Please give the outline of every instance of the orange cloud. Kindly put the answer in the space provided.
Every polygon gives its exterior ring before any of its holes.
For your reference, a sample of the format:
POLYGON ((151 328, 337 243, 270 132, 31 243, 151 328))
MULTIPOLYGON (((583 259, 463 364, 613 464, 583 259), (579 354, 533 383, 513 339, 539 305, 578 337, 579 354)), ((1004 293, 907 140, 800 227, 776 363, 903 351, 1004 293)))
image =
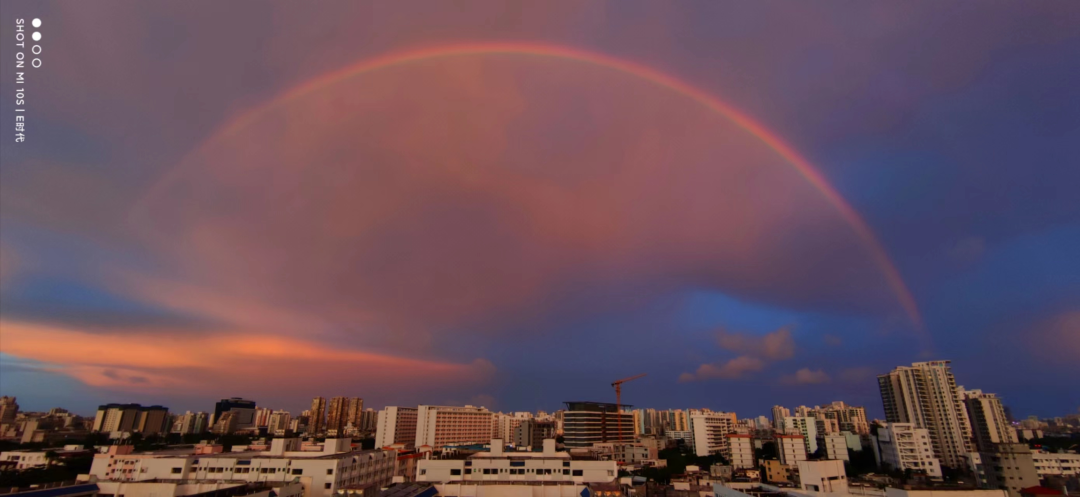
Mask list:
POLYGON ((73 329, 12 321, 2 321, 3 339, 0 352, 49 364, 53 371, 69 375, 91 386, 146 392, 202 392, 235 389, 257 394, 303 386, 347 384, 360 377, 377 377, 380 381, 365 383, 364 389, 377 394, 398 388, 426 388, 463 382, 480 384, 487 380, 495 370, 489 361, 479 359, 470 364, 420 360, 377 354, 341 347, 329 347, 311 342, 251 332, 220 331, 192 334, 185 330, 146 330, 140 333, 88 333, 73 329))

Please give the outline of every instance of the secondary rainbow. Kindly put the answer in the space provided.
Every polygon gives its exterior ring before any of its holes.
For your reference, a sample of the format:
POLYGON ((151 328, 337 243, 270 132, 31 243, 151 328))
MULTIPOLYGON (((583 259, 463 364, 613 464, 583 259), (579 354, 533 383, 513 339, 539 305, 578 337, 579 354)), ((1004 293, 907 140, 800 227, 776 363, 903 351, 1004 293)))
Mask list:
POLYGON ((306 95, 346 79, 372 71, 438 58, 501 54, 558 58, 590 64, 633 75, 685 96, 724 117, 760 140, 786 161, 830 202, 866 246, 900 304, 922 335, 923 326, 922 319, 915 301, 891 258, 869 226, 855 210, 826 180, 822 174, 782 139, 759 123, 721 100, 679 79, 646 66, 606 55, 555 45, 527 43, 475 43, 446 45, 393 52, 357 63, 312 79, 249 111, 228 122, 196 150, 200 150, 210 143, 226 138, 261 118, 265 113, 280 103, 306 95))

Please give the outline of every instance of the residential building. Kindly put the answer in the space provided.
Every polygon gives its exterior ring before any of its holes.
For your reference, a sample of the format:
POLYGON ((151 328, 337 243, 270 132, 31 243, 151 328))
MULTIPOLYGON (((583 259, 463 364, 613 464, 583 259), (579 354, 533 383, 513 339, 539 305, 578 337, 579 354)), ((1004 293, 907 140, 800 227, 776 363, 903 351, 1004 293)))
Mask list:
POLYGON ((0 424, 13 423, 16 419, 19 410, 19 406, 14 396, 2 396, 0 399, 0 424))
POLYGON ((231 411, 224 411, 211 428, 210 432, 217 434, 232 434, 237 431, 238 421, 240 417, 239 413, 231 411))
POLYGON ((794 416, 790 416, 783 419, 782 425, 784 433, 792 435, 801 435, 806 445, 806 454, 813 454, 817 452, 817 438, 818 434, 817 427, 816 418, 812 417, 794 416))
POLYGON ((291 415, 288 411, 278 410, 279 411, 274 411, 270 414, 267 427, 267 433, 282 436, 290 429, 291 415))
POLYGON ((326 434, 329 436, 344 436, 346 427, 349 423, 349 409, 350 399, 346 397, 332 397, 327 411, 326 434))
POLYGON ((256 402, 237 397, 223 399, 216 403, 213 417, 209 421, 209 425, 216 425, 220 420, 222 416, 225 412, 233 412, 235 427, 234 431, 238 431, 251 430, 256 428, 256 402))
POLYGON ((568 448, 582 448, 589 447, 594 443, 626 441, 634 441, 633 414, 627 411, 631 406, 623 405, 621 413, 615 404, 579 401, 564 402, 568 409, 563 414, 563 427, 564 445, 568 448))
POLYGON ((1064 477, 1075 476, 1080 476, 1080 454, 1074 453, 1051 453, 1038 451, 1040 452, 1032 452, 1033 462, 1040 479, 1050 476, 1060 476, 1064 477))
POLYGON ((935 456, 942 465, 960 469, 964 464, 964 455, 973 451, 971 426, 962 397, 962 388, 957 386, 948 361, 915 362, 911 367, 899 366, 889 373, 878 377, 879 385, 887 421, 891 423, 912 423, 914 427, 927 430, 935 456))
POLYGON ((980 451, 992 451, 996 444, 1009 443, 1019 443, 1016 431, 1007 420, 1002 403, 996 395, 991 393, 984 393, 980 390, 967 390, 962 392, 963 399, 974 435, 976 448, 980 451))
POLYGON ((324 433, 326 429, 326 399, 323 397, 315 397, 312 402, 306 431, 310 434, 316 435, 324 433))
POLYGON ((520 447, 541 446, 543 440, 550 438, 555 438, 555 425, 554 421, 542 421, 534 419, 522 420, 515 430, 513 442, 515 446, 520 447))
POLYGON ((1020 491, 1026 488, 1040 485, 1040 479, 1035 465, 1032 451, 1026 444, 1018 443, 996 444, 987 451, 983 451, 979 453, 982 465, 979 472, 983 474, 988 488, 995 488, 1007 491, 1010 497, 1020 497, 1020 491))
POLYGON ((805 437, 801 435, 777 435, 775 438, 780 463, 787 466, 794 466, 799 461, 807 460, 807 455, 805 437))
POLYGON ((352 451, 348 439, 327 439, 320 450, 301 450, 300 440, 296 438, 281 438, 272 440, 268 451, 220 452, 220 446, 193 450, 132 453, 132 446, 110 446, 108 452, 96 455, 89 474, 101 480, 116 482, 145 481, 151 480, 167 482, 180 481, 198 482, 215 481, 267 482, 300 482, 304 488, 304 497, 331 497, 340 489, 360 485, 385 486, 391 482, 396 462, 396 452, 382 450, 352 451))
POLYGON ((849 461, 847 438, 841 434, 833 434, 824 436, 819 439, 820 445, 824 446, 826 459, 834 460, 849 461))
POLYGON ((781 406, 777 405, 772 408, 772 425, 778 429, 783 425, 783 420, 791 415, 790 410, 781 406))
POLYGON ((890 470, 923 472, 930 477, 937 478, 942 476, 940 463, 934 454, 931 440, 928 430, 921 428, 917 428, 911 423, 889 423, 885 426, 878 428, 877 435, 872 437, 875 455, 878 465, 890 470))
POLYGON ((118 432, 126 432, 150 434, 165 433, 168 429, 169 414, 167 408, 162 406, 142 406, 138 404, 106 404, 99 407, 93 424, 92 431, 109 433, 118 432))
POLYGON ((466 406, 462 407, 454 406, 442 406, 422 405, 417 408, 417 416, 415 444, 418 448, 425 445, 433 447, 441 447, 453 444, 466 444, 483 443, 492 439, 492 412, 482 407, 466 406))
POLYGON ((265 428, 269 426, 269 418, 273 410, 268 408, 262 407, 256 407, 256 415, 255 424, 256 428, 265 428))
POLYGON ((349 400, 346 421, 346 426, 350 425, 354 429, 358 432, 362 432, 364 431, 362 426, 364 409, 363 404, 363 398, 355 397, 349 400))
POLYGON ((417 408, 389 406, 378 412, 377 419, 376 437, 375 448, 382 448, 397 444, 413 444, 416 439, 418 412, 417 408))
POLYGON ((695 454, 700 457, 718 454, 730 459, 730 447, 728 441, 728 435, 733 433, 736 419, 734 413, 699 413, 690 415, 690 424, 693 446, 695 454))
POLYGON ((798 469, 799 480, 801 489, 805 491, 820 492, 831 494, 844 495, 848 493, 848 487, 844 462, 839 460, 817 460, 813 461, 798 461, 796 465, 798 469))
POLYGON ((543 452, 504 452, 502 440, 492 440, 489 452, 454 452, 418 462, 417 481, 435 483, 441 495, 544 495, 565 496, 590 495, 585 489, 591 484, 614 482, 617 478, 617 463, 611 460, 577 459, 567 452, 556 451, 554 439, 544 441, 543 452), (530 489, 534 485, 539 488, 530 489))
POLYGON ((866 415, 865 408, 857 406, 850 406, 841 401, 835 401, 827 405, 816 409, 824 418, 837 421, 839 431, 847 431, 859 434, 869 434, 869 426, 866 415))
POLYGON ((363 410, 360 416, 360 422, 358 426, 359 430, 364 433, 375 433, 378 425, 378 412, 373 409, 369 408, 364 410, 363 410))
POLYGON ((755 468, 756 464, 753 443, 751 436, 746 434, 727 434, 730 455, 729 459, 734 469, 746 469, 755 468))

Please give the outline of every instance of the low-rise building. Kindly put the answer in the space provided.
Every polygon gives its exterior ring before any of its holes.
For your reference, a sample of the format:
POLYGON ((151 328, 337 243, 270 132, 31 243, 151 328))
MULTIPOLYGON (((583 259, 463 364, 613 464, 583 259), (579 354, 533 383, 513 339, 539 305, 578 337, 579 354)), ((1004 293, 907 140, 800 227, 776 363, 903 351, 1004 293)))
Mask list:
POLYGON ((797 465, 800 487, 803 491, 820 492, 835 494, 848 494, 848 485, 844 463, 840 460, 817 460, 815 461, 798 461, 797 465))
POLYGON ((879 466, 886 466, 890 469, 901 471, 911 470, 924 473, 931 478, 938 478, 942 476, 940 464, 933 451, 933 447, 927 430, 916 428, 910 423, 889 423, 879 428, 873 444, 875 456, 879 466))
POLYGON ((827 459, 849 461, 847 438, 841 434, 824 435, 819 441, 819 445, 824 446, 826 457, 827 459))
POLYGON ((1041 452, 1032 452, 1033 463, 1040 479, 1050 476, 1080 476, 1080 454, 1072 453, 1053 453, 1041 452))
MULTIPOLYGON (((802 435, 777 435, 775 438, 781 464, 794 467, 797 462, 807 459, 806 444, 802 435)), ((784 418, 788 420, 793 418, 784 418)))
POLYGON ((756 467, 753 443, 750 435, 742 434, 729 434, 727 436, 730 449, 730 457, 731 465, 736 469, 744 469, 756 467))

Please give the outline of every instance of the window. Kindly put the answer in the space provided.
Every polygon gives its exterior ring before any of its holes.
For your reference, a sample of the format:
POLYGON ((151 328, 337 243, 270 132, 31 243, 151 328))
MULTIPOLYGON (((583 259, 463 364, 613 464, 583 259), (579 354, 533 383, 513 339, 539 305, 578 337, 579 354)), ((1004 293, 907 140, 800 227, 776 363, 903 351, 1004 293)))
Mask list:
POLYGON ((329 475, 332 475, 333 473, 333 469, 327 469, 327 473, 325 474, 329 475))
POLYGON ((426 469, 420 469, 419 472, 420 475, 426 475, 426 469))
POLYGON ((583 476, 583 470, 578 470, 572 470, 572 476, 583 476))
POLYGON ((326 483, 325 482, 324 487, 326 489, 331 489, 332 483, 328 483, 330 482, 326 483))
POLYGON ((461 469, 456 469, 456 468, 450 470, 450 475, 455 476, 460 476, 462 473, 461 469))
POLYGON ((570 462, 569 461, 565 461, 562 463, 563 467, 568 467, 570 466, 570 462))
POLYGON ((484 468, 482 471, 482 473, 486 475, 491 474, 491 472, 490 468, 484 468))
POLYGON ((174 474, 179 474, 182 472, 182 468, 180 467, 175 467, 171 469, 171 473, 174 474))
POLYGON ((472 473, 472 469, 470 468, 466 468, 465 470, 465 474, 467 475, 472 473))
POLYGON ((301 469, 292 469, 292 475, 301 475, 303 474, 303 470, 301 469))
POLYGON ((563 475, 568 475, 570 474, 570 470, 566 469, 563 469, 562 472, 563 475))

